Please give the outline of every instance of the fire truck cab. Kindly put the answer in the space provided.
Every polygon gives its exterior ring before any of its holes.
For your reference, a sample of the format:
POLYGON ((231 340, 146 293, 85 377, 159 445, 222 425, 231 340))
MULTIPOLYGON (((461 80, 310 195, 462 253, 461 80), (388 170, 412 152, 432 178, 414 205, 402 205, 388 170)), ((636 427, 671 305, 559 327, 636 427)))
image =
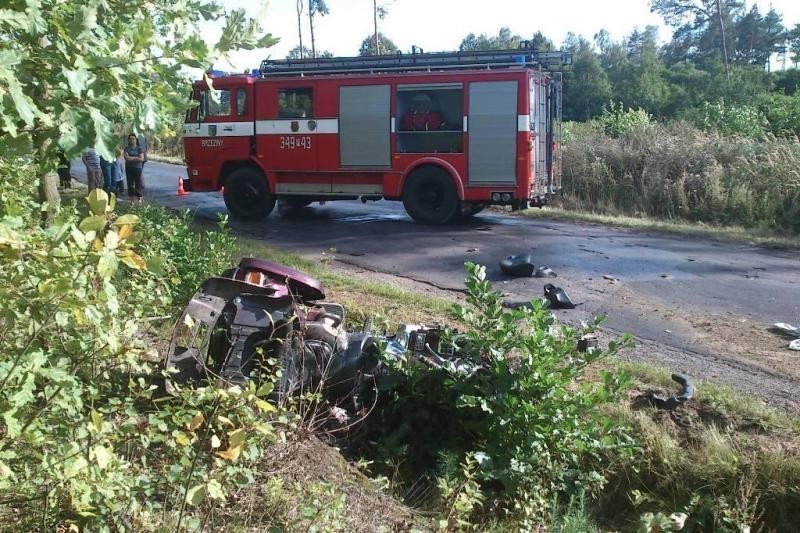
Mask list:
POLYGON ((414 54, 387 56, 265 61, 253 75, 218 76, 194 84, 193 97, 198 103, 187 115, 183 133, 188 175, 184 188, 194 192, 223 190, 225 203, 234 218, 259 221, 271 213, 277 201, 285 212, 319 201, 384 199, 402 201, 409 215, 417 222, 441 225, 476 213, 488 205, 509 205, 516 209, 541 204, 560 187, 561 76, 545 68, 570 62, 569 53, 539 52, 529 48, 505 51, 414 54))

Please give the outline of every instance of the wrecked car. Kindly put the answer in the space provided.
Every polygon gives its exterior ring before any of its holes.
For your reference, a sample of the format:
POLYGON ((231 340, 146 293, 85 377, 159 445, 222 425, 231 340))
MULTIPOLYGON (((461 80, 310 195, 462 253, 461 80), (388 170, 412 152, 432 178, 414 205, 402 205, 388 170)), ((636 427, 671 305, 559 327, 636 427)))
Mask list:
POLYGON ((260 381, 279 368, 281 372, 274 393, 278 400, 304 392, 321 392, 323 397, 353 413, 361 412, 374 396, 377 383, 390 372, 387 362, 411 355, 430 367, 444 369, 454 374, 468 376, 480 370, 480 366, 459 356, 453 348, 444 346, 442 329, 401 323, 393 336, 377 336, 368 324, 354 332, 346 330, 344 307, 340 304, 325 302, 325 292, 318 281, 300 272, 272 262, 246 257, 237 266, 203 282, 184 309, 175 326, 165 360, 169 376, 168 392, 172 383, 207 382, 224 385, 239 385, 248 380, 260 381))

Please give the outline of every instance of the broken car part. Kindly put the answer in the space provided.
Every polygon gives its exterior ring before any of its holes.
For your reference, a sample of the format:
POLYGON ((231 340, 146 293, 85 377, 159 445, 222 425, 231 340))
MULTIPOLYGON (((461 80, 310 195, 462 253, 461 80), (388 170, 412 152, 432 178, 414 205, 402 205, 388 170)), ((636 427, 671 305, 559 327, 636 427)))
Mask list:
POLYGON ((548 284, 544 286, 544 296, 549 301, 551 309, 571 309, 575 308, 575 304, 571 300, 563 289, 552 284, 548 284))
POLYGON ((540 266, 535 270, 534 277, 539 278, 548 277, 552 277, 554 278, 558 276, 553 270, 548 267, 544 266, 540 266))
POLYGON ((681 385, 681 389, 676 396, 666 397, 652 393, 647 394, 648 400, 656 407, 666 409, 672 409, 683 404, 692 399, 695 393, 695 388, 691 379, 686 374, 674 373, 671 376, 672 380, 681 385))
POLYGON ((531 255, 527 254, 508 256, 500 262, 500 269, 507 275, 517 277, 530 277, 534 272, 534 264, 533 266, 531 255))
POLYGON ((792 337, 800 338, 800 328, 786 323, 774 323, 771 329, 772 329, 779 333, 792 337))
POLYGON ((400 324, 395 335, 380 338, 373 333, 369 320, 357 334, 345 331, 345 312, 340 304, 324 302, 325 294, 320 283, 302 273, 274 263, 249 258, 241 260, 238 266, 203 282, 182 313, 174 329, 165 363, 168 375, 167 391, 173 394, 176 384, 191 382, 207 382, 228 386, 273 376, 271 365, 278 365, 281 373, 273 393, 278 400, 307 392, 321 393, 327 400, 353 414, 361 412, 374 398, 378 382, 391 372, 388 362, 413 357, 430 367, 448 372, 455 376, 468 377, 482 370, 482 366, 461 354, 442 328, 400 324))

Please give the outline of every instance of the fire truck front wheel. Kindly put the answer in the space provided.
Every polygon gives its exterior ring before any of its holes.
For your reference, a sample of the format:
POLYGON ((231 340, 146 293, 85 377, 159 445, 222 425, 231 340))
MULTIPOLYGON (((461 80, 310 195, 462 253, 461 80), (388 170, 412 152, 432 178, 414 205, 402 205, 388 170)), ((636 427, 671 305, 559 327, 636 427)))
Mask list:
POLYGON ((226 206, 233 218, 248 221, 260 221, 269 215, 275 206, 276 199, 270 192, 264 176, 257 170, 250 168, 242 168, 233 172, 226 181, 223 195, 226 206))
POLYGON ((416 172, 409 177, 403 192, 403 203, 406 210, 411 217, 419 223, 437 225, 445 224, 454 220, 460 212, 460 203, 455 186, 450 177, 443 171, 438 169, 431 172, 416 172))

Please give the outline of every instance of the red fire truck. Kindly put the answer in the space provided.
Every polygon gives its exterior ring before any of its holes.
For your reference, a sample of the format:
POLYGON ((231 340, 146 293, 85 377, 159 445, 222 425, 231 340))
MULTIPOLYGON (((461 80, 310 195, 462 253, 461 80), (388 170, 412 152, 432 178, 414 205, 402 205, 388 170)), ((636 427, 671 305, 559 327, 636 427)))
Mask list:
POLYGON ((476 213, 488 205, 509 205, 516 209, 541 204, 560 187, 561 75, 547 69, 571 61, 569 53, 539 52, 528 46, 517 50, 443 53, 417 53, 386 56, 292 60, 265 60, 253 74, 221 76, 195 83, 193 97, 200 104, 188 113, 183 132, 189 177, 183 184, 188 191, 216 191, 224 188, 224 202, 233 217, 259 221, 272 211, 277 201, 282 210, 296 209, 313 203, 349 199, 402 201, 410 217, 421 223, 442 224, 476 213))

